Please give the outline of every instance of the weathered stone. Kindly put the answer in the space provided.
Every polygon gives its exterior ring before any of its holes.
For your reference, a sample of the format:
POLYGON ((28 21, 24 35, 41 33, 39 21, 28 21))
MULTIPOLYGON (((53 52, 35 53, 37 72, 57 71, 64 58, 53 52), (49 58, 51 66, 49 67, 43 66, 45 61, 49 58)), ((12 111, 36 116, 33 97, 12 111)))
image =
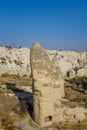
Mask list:
MULTIPOLYGON (((29 77, 30 73, 31 75, 30 59, 30 49, 21 47, 19 48, 11 48, 3 46, 0 46, 0 76, 5 75, 7 74, 12 75, 14 74, 19 76, 21 77, 25 76, 29 77)), ((50 50, 45 50, 48 54, 50 59, 52 60, 55 54, 57 54, 57 58, 59 63, 57 64, 59 65, 64 76, 67 76, 67 72, 70 72, 70 77, 75 77, 76 75, 77 74, 79 76, 86 76, 87 78, 87 51, 83 52, 70 51, 66 51, 50 50), (75 71, 77 68, 77 73, 75 71)))
POLYGON ((34 119, 40 126, 44 126, 52 124, 54 119, 52 118, 57 114, 56 107, 56 102, 61 102, 59 101, 64 95, 64 80, 60 69, 58 65, 58 61, 56 56, 55 55, 52 61, 51 61, 48 54, 47 53, 39 44, 40 43, 35 43, 31 50, 31 67, 33 80, 33 84, 34 100, 34 105, 33 103, 34 111, 34 119))

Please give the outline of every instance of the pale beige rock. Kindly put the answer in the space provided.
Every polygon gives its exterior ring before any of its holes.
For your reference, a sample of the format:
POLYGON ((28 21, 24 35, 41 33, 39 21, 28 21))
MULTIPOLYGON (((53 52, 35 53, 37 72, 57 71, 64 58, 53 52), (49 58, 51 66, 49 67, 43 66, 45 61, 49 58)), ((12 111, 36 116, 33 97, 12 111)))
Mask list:
MULTIPOLYGON (((56 122, 76 122, 81 121, 81 122, 86 119, 87 119, 87 109, 79 108, 73 108, 75 109, 64 107, 66 106, 62 106, 61 100, 64 95, 64 86, 63 88, 64 81, 62 75, 66 76, 67 71, 70 71, 70 76, 73 77, 77 75, 78 76, 86 76, 87 78, 87 52, 64 51, 48 50, 44 50, 37 42, 31 51, 31 62, 33 78, 33 82, 34 100, 34 120, 39 124, 42 126, 46 126, 56 122), (79 69, 78 70, 76 75, 75 68, 79 69), (33 57, 32 55, 33 52, 33 57)), ((15 74, 20 76, 21 77, 25 75, 29 77, 31 73, 30 60, 30 50, 27 48, 16 48, 0 47, 0 75, 5 74, 15 74)), ((2 86, 3 89, 6 86, 2 86)), ((30 91, 29 89, 26 91, 30 91)), ((7 94, 4 95, 8 96, 7 94)))
MULTIPOLYGON (((34 107, 33 115, 34 121, 42 127, 45 126, 51 125, 51 124, 60 122, 65 123, 78 123, 79 121, 83 122, 82 121, 87 118, 85 112, 86 114, 87 109, 79 108, 71 108, 63 106, 63 105, 61 101, 65 99, 61 99, 64 97, 64 81, 63 77, 59 64, 58 60, 58 56, 57 53, 54 57, 50 58, 49 57, 48 53, 38 44, 40 43, 35 43, 31 50, 31 66, 33 82, 33 92, 34 96, 33 109, 34 107)), ((71 69, 72 75, 73 77, 73 69, 71 69)), ((74 53, 75 55, 75 52, 74 53)))
MULTIPOLYGON (((26 75, 28 78, 31 73, 30 60, 30 49, 21 47, 22 48, 13 48, 2 46, 4 47, 0 46, 0 75, 11 74, 19 75, 21 77, 25 75, 26 75)), ((77 74, 79 76, 86 76, 87 78, 87 66, 86 68, 87 64, 87 51, 85 52, 68 51, 64 51, 50 50, 45 50, 49 56, 50 61, 52 61, 53 58, 55 54, 58 56, 56 56, 58 60, 58 65, 59 65, 62 72, 64 76, 67 76, 67 71, 70 71, 70 75, 71 77, 75 77, 76 75, 75 71, 76 67, 78 69, 77 74)))
POLYGON ((87 67, 85 67, 83 68, 78 70, 77 76, 82 76, 87 77, 87 67))
POLYGON ((25 75, 26 75, 28 78, 31 72, 30 63, 30 50, 27 48, 18 48, 2 47, 0 45, 0 76, 8 74, 10 75, 14 74, 19 76, 21 77, 25 75))
POLYGON ((64 80, 60 69, 58 65, 58 61, 56 56, 55 55, 52 61, 51 61, 48 54, 47 53, 39 44, 40 43, 35 43, 31 50, 31 66, 33 81, 34 100, 34 105, 33 103, 34 111, 34 120, 41 126, 45 126, 49 125, 53 123, 53 117, 57 114, 56 109, 56 101, 58 106, 59 103, 60 105, 60 100, 58 104, 58 100, 62 98, 64 95, 64 80))
MULTIPOLYGON (((86 113, 87 115, 87 109, 82 107, 71 108, 67 108, 67 106, 64 110, 63 115, 65 117, 62 117, 66 119, 65 120, 69 122, 76 123, 80 121, 81 122, 86 119, 87 119, 86 113)), ((64 120, 64 119, 63 118, 63 120, 64 120)))

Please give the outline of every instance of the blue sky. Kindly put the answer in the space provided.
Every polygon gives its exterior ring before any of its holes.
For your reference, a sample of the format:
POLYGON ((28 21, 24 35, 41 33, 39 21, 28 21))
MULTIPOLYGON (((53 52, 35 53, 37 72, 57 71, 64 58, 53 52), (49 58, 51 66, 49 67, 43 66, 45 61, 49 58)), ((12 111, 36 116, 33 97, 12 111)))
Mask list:
POLYGON ((0 45, 5 45, 15 47, 17 47, 21 46, 31 48, 35 41, 36 41, 40 42, 43 47, 47 49, 66 50, 83 50, 81 51, 87 50, 87 0, 0 0, 0 45))

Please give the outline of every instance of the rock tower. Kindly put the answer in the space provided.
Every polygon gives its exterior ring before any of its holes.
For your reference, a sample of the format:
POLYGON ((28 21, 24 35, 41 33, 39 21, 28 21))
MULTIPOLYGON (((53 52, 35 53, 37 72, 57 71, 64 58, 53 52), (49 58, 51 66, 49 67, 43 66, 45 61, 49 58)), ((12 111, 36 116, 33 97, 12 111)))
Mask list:
POLYGON ((30 59, 31 57, 31 66, 33 82, 33 92, 34 96, 33 107, 33 117, 36 123, 40 125, 41 126, 46 126, 51 125, 54 121, 55 123, 56 115, 57 115, 56 106, 60 105, 60 100, 64 95, 64 82, 62 74, 60 69, 58 65, 58 60, 56 56, 51 60, 50 59, 47 53, 41 46, 37 41, 32 48, 31 50, 31 54, 30 59))

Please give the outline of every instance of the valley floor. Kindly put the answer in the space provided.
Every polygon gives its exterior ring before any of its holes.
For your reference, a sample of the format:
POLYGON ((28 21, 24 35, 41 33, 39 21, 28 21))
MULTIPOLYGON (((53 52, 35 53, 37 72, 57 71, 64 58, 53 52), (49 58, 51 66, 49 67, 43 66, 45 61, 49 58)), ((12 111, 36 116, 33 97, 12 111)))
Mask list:
MULTIPOLYGON (((8 75, 6 76, 0 77, 0 123, 1 123, 3 119, 3 122, 5 126, 11 123, 15 124, 18 128, 20 128, 24 130, 37 130, 39 129, 33 121, 32 116, 32 112, 33 110, 32 105, 33 101, 32 88, 32 80, 25 77, 21 78, 18 77, 14 75, 8 75)), ((63 101, 63 104, 72 108, 79 106, 83 106, 83 107, 87 108, 87 92, 86 94, 87 88, 87 78, 85 77, 76 77, 78 78, 70 79, 66 79, 65 82, 65 97, 63 98, 67 99, 67 101, 63 101)), ((56 126, 52 126, 47 128, 43 128, 42 130, 57 130, 61 128, 63 129, 67 128, 67 130, 68 130, 69 127, 72 128, 72 125, 67 126, 69 125, 64 126, 60 125, 57 126, 57 123, 56 126)), ((87 124, 85 121, 85 124, 80 124, 78 127, 82 129, 82 127, 87 129, 87 124)))

